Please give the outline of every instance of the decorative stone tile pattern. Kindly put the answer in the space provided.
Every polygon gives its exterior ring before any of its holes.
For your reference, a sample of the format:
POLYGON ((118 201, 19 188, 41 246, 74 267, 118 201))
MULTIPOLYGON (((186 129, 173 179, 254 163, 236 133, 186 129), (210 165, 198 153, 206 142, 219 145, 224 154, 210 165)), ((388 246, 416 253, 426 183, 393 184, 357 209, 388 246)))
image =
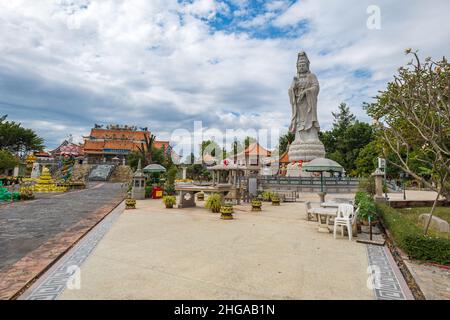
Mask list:
POLYGON ((122 203, 100 223, 95 227, 59 261, 49 270, 30 288, 18 299, 23 300, 55 300, 66 288, 68 282, 74 274, 77 269, 81 266, 113 224, 116 219, 124 209, 124 205, 122 203))
POLYGON ((374 291, 376 299, 381 300, 414 300, 413 296, 408 287, 400 271, 387 247, 383 246, 367 245, 367 249, 369 265, 373 268, 379 270, 378 285, 375 286, 374 291))

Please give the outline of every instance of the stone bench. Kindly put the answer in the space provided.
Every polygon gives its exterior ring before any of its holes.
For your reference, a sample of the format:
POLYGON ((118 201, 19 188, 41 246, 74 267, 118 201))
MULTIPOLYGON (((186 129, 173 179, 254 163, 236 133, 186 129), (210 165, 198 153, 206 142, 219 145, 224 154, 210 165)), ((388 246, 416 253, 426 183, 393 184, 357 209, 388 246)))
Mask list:
MULTIPOLYGON (((448 222, 438 217, 434 216, 433 216, 430 224, 430 228, 436 231, 442 232, 445 233, 450 233, 450 229, 449 224, 448 222)), ((419 217, 419 220, 425 227, 430 217, 430 214, 421 214, 419 217)))

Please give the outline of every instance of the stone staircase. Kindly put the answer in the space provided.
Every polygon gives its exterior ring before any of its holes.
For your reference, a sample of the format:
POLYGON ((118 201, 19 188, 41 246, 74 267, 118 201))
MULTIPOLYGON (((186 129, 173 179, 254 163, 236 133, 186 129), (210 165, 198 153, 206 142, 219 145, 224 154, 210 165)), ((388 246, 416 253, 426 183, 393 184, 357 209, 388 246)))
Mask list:
POLYGON ((100 165, 95 165, 90 172, 88 178, 89 181, 108 181, 112 174, 116 166, 111 164, 102 164, 100 165))

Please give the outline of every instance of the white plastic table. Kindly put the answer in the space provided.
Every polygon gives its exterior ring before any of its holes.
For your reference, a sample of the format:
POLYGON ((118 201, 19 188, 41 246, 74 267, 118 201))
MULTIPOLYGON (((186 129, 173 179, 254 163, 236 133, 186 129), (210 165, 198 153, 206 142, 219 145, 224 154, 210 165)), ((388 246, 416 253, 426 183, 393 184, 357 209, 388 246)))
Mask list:
POLYGON ((338 208, 340 203, 334 202, 324 202, 320 204, 321 207, 326 208, 338 208))

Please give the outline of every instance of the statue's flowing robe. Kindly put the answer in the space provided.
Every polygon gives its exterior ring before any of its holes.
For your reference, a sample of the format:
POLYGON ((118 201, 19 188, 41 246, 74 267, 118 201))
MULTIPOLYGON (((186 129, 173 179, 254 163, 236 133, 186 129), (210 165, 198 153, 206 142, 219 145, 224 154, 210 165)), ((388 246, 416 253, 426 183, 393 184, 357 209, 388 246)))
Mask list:
POLYGON ((317 77, 313 74, 309 73, 306 78, 305 89, 306 94, 299 101, 298 97, 302 89, 298 87, 298 78, 295 77, 289 89, 289 96, 292 109, 292 117, 290 131, 295 134, 301 131, 307 131, 314 127, 319 130, 320 128, 317 115, 317 99, 320 89, 317 77))

